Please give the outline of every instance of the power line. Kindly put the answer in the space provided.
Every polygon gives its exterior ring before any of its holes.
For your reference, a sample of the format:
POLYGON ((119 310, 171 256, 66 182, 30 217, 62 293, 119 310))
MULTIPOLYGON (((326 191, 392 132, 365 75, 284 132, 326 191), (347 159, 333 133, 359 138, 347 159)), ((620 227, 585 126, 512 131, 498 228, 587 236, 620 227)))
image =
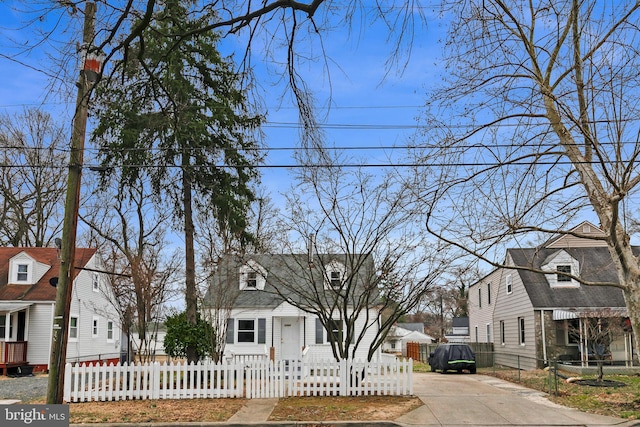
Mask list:
MULTIPOLYGON (((568 160, 558 161, 520 161, 512 162, 508 161, 500 162, 441 162, 425 163, 421 162, 375 163, 338 163, 286 164, 255 164, 251 165, 225 164, 220 164, 211 166, 205 165, 191 165, 188 167, 193 169, 206 168, 243 168, 248 167, 260 169, 289 169, 308 168, 312 169, 327 168, 369 168, 410 167, 498 167, 503 166, 564 165, 587 164, 596 165, 603 164, 615 164, 620 163, 615 161, 603 161, 605 162, 591 161, 573 162, 568 160)), ((184 168, 180 165, 166 164, 143 165, 139 164, 133 165, 121 165, 105 166, 85 163, 82 169, 88 169, 96 172, 105 171, 112 169, 127 168, 132 169, 156 169, 160 168, 177 169, 184 168)), ((0 165, 0 169, 7 169, 14 168, 21 169, 25 168, 50 169, 61 169, 69 167, 68 165, 64 166, 38 165, 0 165)))
MULTIPOLYGON (((393 150, 439 149, 448 148, 444 146, 436 144, 408 144, 404 145, 374 145, 330 146, 323 148, 328 151, 360 151, 393 150)), ((202 147, 186 147, 180 149, 192 152, 210 150, 213 152, 240 151, 251 152, 256 151, 267 152, 290 151, 313 151, 318 149, 313 147, 299 147, 294 146, 276 147, 263 146, 261 147, 249 147, 240 149, 232 148, 202 147)), ((561 143, 541 143, 536 145, 508 143, 484 144, 477 143, 471 144, 455 144, 451 146, 457 150, 508 148, 512 149, 519 148, 550 148, 563 146, 561 143)), ((168 149, 160 147, 145 147, 119 148, 116 150, 100 147, 85 147, 85 152, 90 153, 100 153, 105 150, 109 151, 126 152, 135 152, 139 151, 154 152, 161 152, 168 149)), ((37 147, 6 145, 0 147, 0 149, 7 150, 51 151, 64 152, 69 152, 70 148, 52 147, 37 147)), ((640 145, 640 141, 619 141, 617 142, 600 142, 597 144, 601 146, 636 145, 640 145)), ((572 144, 563 144, 569 146, 582 147, 585 144, 576 142, 572 144)))

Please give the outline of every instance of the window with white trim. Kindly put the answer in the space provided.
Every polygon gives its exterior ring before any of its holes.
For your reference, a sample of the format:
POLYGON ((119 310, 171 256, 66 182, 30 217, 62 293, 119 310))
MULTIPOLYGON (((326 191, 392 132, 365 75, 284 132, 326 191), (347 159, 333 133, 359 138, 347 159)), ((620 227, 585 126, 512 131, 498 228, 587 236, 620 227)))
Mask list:
POLYGON ((558 265, 556 266, 557 276, 557 282, 570 282, 573 280, 566 274, 571 274, 571 265, 558 265))
POLYGON ((480 285, 478 288, 478 307, 481 308, 482 308, 482 289, 480 285))
POLYGON ((12 283, 21 284, 33 284, 33 273, 34 265, 32 261, 28 260, 21 259, 12 261, 10 265, 10 279, 12 283))
POLYGON ((491 305, 491 283, 488 283, 487 286, 487 304, 490 305, 491 305))
POLYGON ((525 345, 526 340, 525 331, 525 321, 524 317, 518 317, 518 319, 519 341, 520 345, 525 345))
POLYGON ((72 341, 76 341, 78 340, 79 324, 79 320, 77 316, 70 316, 69 323, 69 340, 72 341))
POLYGON ((249 260, 246 264, 240 267, 239 273, 239 290, 262 290, 265 288, 267 275, 267 271, 255 261, 249 260))
POLYGON ((500 322, 500 336, 501 344, 504 345, 505 345, 506 342, 505 337, 505 323, 502 319, 500 322))
POLYGON ((491 331, 491 324, 487 323, 489 324, 486 324, 486 342, 488 343, 492 342, 491 331))
POLYGON ((17 267, 17 277, 16 277, 18 282, 26 282, 28 281, 29 273, 29 265, 27 264, 18 264, 17 267))
POLYGON ((107 342, 114 342, 114 323, 112 320, 108 320, 107 323, 107 342))
POLYGON ((511 274, 507 274, 505 278, 506 293, 510 295, 513 291, 512 277, 511 274))
MULTIPOLYGON (((316 337, 315 342, 317 344, 326 344, 331 342, 331 335, 333 335, 334 340, 343 342, 344 338, 344 323, 342 320, 330 319, 326 330, 319 318, 316 318, 315 321, 316 325, 315 326, 316 331, 315 332, 316 337), (331 332, 329 334, 328 328, 331 332)), ((353 342, 353 338, 352 336, 351 342, 353 342)))
POLYGON ((344 265, 334 260, 325 266, 325 289, 331 289, 338 290, 342 288, 344 284, 345 279, 346 269, 344 265))
POLYGON ((569 275, 578 276, 580 275, 580 263, 564 250, 560 250, 549 259, 547 260, 546 264, 542 265, 541 269, 547 272, 545 276, 551 288, 561 287, 563 288, 580 287, 580 282, 577 280, 570 277, 569 275))
POLYGON ((230 344, 266 344, 266 318, 250 319, 237 319, 229 318, 227 325, 227 329, 226 342, 230 344))
POLYGON ((7 315, 2 313, 0 316, 0 340, 13 339, 13 330, 14 332, 13 324, 14 320, 14 316, 12 313, 7 315), (8 332, 8 336, 6 336, 7 332, 8 332), (8 331, 7 330, 8 326, 8 331))
POLYGON ((92 319, 92 337, 97 337, 99 334, 99 318, 95 316, 92 319))
POLYGON ((99 277, 97 273, 93 273, 92 278, 92 288, 94 292, 98 292, 99 290, 99 277))

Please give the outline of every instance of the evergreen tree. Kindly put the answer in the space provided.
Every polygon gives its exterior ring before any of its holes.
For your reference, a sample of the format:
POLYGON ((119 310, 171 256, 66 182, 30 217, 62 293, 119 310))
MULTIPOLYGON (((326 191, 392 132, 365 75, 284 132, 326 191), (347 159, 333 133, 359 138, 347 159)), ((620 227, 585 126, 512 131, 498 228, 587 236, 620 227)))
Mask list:
MULTIPOLYGON (((100 146, 101 163, 107 174, 115 167, 122 167, 122 186, 136 186, 141 175, 148 178, 159 208, 170 202, 185 238, 185 289, 187 322, 197 324, 197 291, 195 273, 193 207, 215 212, 221 229, 231 229, 242 240, 250 241, 251 237, 246 231, 246 216, 254 196, 252 185, 257 176, 254 166, 259 160, 255 135, 263 119, 249 107, 246 91, 241 85, 243 76, 235 72, 230 59, 221 57, 216 48, 220 36, 213 32, 197 34, 191 32, 216 18, 208 14, 197 14, 187 8, 189 3, 178 0, 167 0, 164 9, 155 16, 115 75, 103 81, 96 93, 95 113, 98 123, 93 135, 100 146)), ((196 348, 187 348, 187 359, 191 362, 197 359, 196 348)))

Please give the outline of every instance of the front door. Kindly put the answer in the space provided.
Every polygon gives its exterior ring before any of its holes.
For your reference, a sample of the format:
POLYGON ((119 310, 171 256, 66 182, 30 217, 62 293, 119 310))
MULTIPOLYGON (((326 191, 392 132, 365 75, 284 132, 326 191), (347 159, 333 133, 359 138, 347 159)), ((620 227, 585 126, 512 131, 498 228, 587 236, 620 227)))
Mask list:
POLYGON ((283 317, 281 320, 281 347, 280 351, 282 360, 299 360, 301 352, 300 337, 300 322, 298 317, 283 317))

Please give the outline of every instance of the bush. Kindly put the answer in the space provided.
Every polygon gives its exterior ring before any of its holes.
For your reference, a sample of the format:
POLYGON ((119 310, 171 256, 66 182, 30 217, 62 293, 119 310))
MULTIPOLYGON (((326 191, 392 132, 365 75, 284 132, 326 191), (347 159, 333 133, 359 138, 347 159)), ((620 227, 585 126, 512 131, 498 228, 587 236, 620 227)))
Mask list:
POLYGON ((211 325, 198 316, 195 326, 186 320, 186 311, 169 316, 165 322, 167 329, 167 333, 164 339, 164 346, 166 354, 175 358, 182 358, 187 356, 187 348, 192 345, 196 348, 198 359, 201 360, 212 355, 213 351, 213 344, 214 331, 211 325))

